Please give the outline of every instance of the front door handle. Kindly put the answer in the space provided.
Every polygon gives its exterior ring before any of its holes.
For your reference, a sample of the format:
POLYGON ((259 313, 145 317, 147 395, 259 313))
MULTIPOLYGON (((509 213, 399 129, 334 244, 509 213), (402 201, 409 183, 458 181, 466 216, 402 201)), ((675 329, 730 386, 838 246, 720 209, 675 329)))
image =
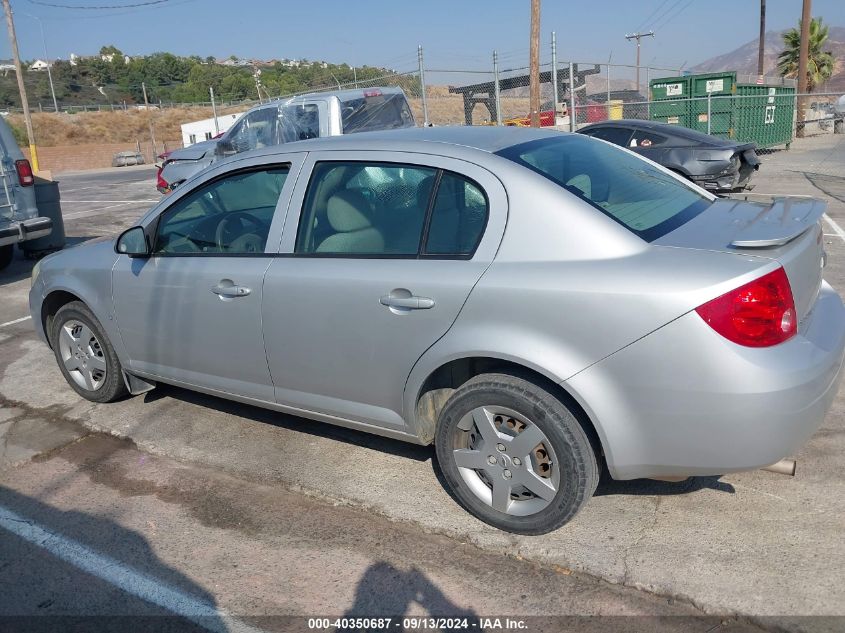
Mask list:
POLYGON ((434 300, 430 298, 412 295, 408 296, 403 296, 385 295, 380 298, 380 303, 385 306, 406 310, 427 309, 433 308, 435 304, 434 300))
POLYGON ((221 282, 211 288, 211 291, 222 298, 234 298, 246 296, 250 294, 251 290, 246 287, 236 285, 229 280, 222 280, 221 282))

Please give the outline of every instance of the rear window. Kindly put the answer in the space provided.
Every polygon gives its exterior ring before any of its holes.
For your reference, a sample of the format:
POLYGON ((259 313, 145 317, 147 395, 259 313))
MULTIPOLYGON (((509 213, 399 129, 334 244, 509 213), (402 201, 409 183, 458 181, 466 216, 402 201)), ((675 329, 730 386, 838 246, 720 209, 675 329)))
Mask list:
POLYGON ((673 176, 664 172, 643 159, 606 143, 599 142, 582 135, 562 135, 558 137, 540 139, 507 148, 496 153, 545 177, 590 204, 646 241, 653 241, 680 226, 699 214, 711 204, 711 199, 673 176))
POLYGON ((414 127, 414 119, 404 95, 400 93, 385 94, 378 90, 364 91, 363 97, 341 100, 341 114, 343 133, 348 134, 358 132, 414 127))

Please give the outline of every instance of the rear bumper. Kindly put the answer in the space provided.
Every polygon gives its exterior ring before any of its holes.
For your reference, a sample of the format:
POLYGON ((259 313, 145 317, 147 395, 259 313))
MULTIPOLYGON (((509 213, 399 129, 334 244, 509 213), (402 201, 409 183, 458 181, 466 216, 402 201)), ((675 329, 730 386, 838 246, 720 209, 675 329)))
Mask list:
POLYGON ((800 448, 822 423, 838 390, 845 353, 845 309, 838 294, 824 282, 812 312, 802 321, 798 335, 781 345, 762 349, 747 348, 733 344, 717 334, 693 311, 571 378, 566 384, 575 392, 598 427, 611 475, 617 479, 676 476, 713 475, 758 468, 775 462, 800 448))
POLYGON ((744 189, 748 184, 755 170, 744 170, 721 176, 709 175, 700 176, 696 175, 690 176, 690 180, 701 187, 710 191, 725 192, 744 189))
POLYGON ((13 222, 0 227, 0 246, 18 243, 36 239, 47 236, 51 233, 53 224, 52 219, 45 217, 37 217, 28 220, 13 222))

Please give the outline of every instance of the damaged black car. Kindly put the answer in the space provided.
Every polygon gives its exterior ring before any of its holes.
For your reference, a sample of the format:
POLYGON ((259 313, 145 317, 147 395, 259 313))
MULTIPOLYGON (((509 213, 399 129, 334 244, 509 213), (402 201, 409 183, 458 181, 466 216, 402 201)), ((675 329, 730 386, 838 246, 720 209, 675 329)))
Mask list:
POLYGON ((760 161, 756 152, 756 144, 736 142, 712 136, 684 127, 651 121, 622 119, 592 124, 579 129, 579 133, 607 141, 634 151, 683 176, 698 185, 714 192, 726 192, 750 189, 749 182, 754 172, 759 169, 760 161))

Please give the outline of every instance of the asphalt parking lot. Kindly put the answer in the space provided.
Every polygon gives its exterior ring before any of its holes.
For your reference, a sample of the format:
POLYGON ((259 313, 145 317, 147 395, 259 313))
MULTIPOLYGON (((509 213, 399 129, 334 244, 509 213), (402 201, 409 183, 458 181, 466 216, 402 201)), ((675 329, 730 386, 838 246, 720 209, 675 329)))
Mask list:
MULTIPOLYGON (((418 543, 430 553, 407 551, 431 563, 415 577, 414 609, 472 609, 476 613, 556 613, 739 614, 766 628, 778 616, 777 626, 799 630, 837 630, 843 621, 808 616, 845 616, 845 476, 841 465, 845 444, 845 392, 839 395, 824 425, 799 454, 795 478, 759 471, 673 483, 603 481, 592 501, 573 523, 543 537, 520 537, 496 531, 469 516, 440 488, 433 451, 167 387, 116 404, 97 405, 84 401, 66 386, 49 349, 37 340, 26 316, 31 263, 19 257, 0 277, 0 528, 4 506, 19 515, 40 517, 40 524, 141 569, 155 559, 168 569, 168 582, 201 604, 222 604, 229 613, 245 614, 335 612, 334 604, 356 605, 362 572, 381 562, 378 583, 412 575, 402 551, 403 544, 418 543), (326 533, 327 549, 302 548, 307 539, 292 528, 326 533), (108 521, 101 538, 85 537, 84 521, 108 521), (279 578, 303 578, 295 594, 279 595, 279 578), (298 553, 282 564, 278 548, 298 553), (490 592, 493 579, 513 579, 490 592), (128 547, 113 547, 122 538, 132 540, 128 547), (384 536, 375 540, 370 520, 384 536)), ((803 194, 829 201, 825 230, 829 283, 845 292, 845 137, 829 135, 796 142, 791 150, 766 154, 752 195, 803 194)), ((65 220, 71 244, 120 232, 159 198, 148 167, 59 176, 65 220)), ((32 552, 33 564, 47 566, 46 554, 32 552)), ((9 575, 0 564, 0 587, 9 575)))

